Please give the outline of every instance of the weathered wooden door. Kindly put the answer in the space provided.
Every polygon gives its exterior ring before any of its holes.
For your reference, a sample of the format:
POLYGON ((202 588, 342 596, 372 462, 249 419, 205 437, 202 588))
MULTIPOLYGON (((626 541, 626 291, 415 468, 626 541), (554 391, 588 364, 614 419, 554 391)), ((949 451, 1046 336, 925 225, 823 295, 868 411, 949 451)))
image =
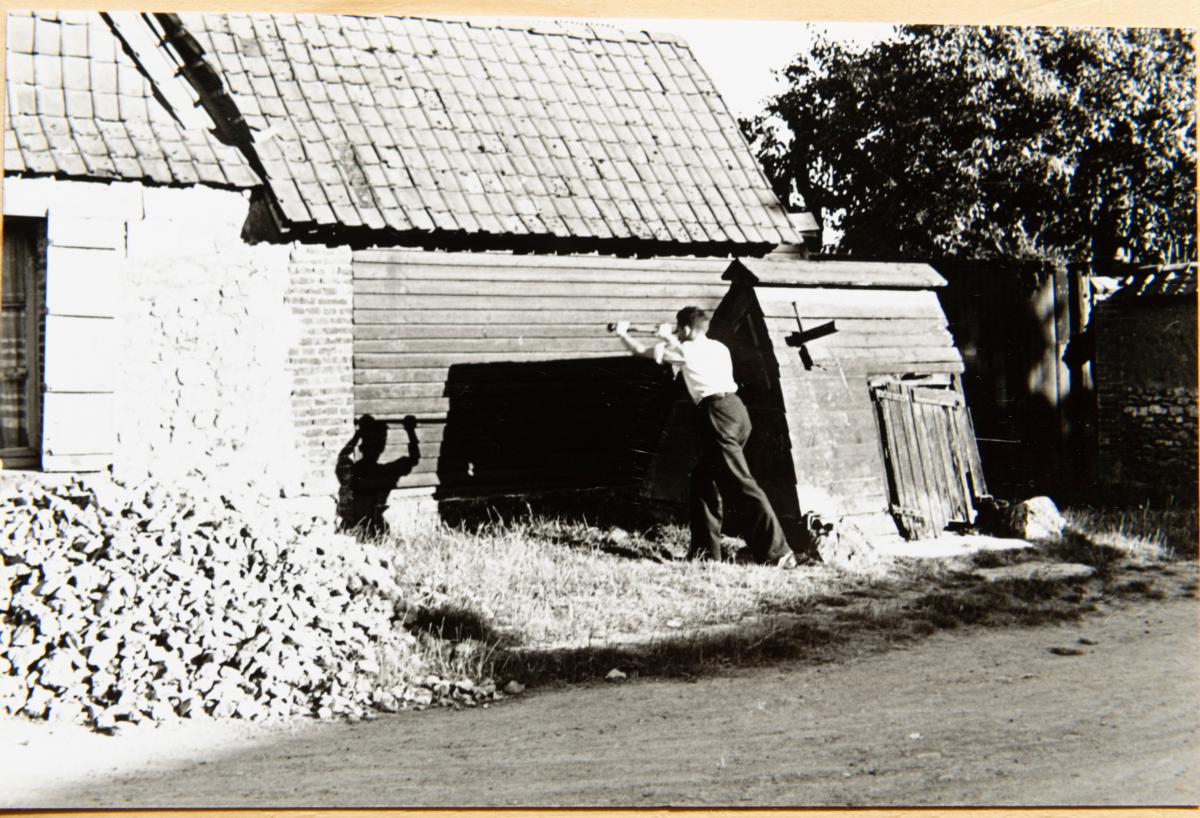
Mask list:
POLYGON ((937 537, 952 522, 971 524, 975 518, 974 499, 986 494, 978 451, 970 417, 961 392, 956 389, 889 381, 873 389, 883 439, 892 510, 903 533, 910 539, 937 537))

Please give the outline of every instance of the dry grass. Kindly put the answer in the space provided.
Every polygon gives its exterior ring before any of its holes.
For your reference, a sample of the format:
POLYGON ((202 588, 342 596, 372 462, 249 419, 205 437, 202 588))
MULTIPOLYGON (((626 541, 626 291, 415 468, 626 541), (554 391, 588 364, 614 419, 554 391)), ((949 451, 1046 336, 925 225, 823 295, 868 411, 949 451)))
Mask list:
POLYGON ((1120 552, 1124 557, 1137 560, 1196 559, 1200 535, 1200 525, 1196 508, 1159 509, 1145 505, 1134 508, 1118 509, 1101 509, 1090 507, 1073 507, 1065 510, 1064 514, 1073 530, 1084 533, 1093 544, 1120 552))
MULTIPOLYGON (((449 622, 472 619, 485 624, 473 638, 493 639, 512 645, 581 646, 674 629, 733 622, 758 613, 795 609, 838 582, 831 569, 815 568, 787 572, 767 567, 632 558, 613 554, 605 533, 557 522, 499 524, 471 534, 441 528, 394 544, 399 582, 410 593, 409 604, 415 611, 456 611, 449 622)), ((633 536, 619 540, 622 548, 635 553, 641 544, 654 542, 633 536)))
POLYGON ((1072 509, 1066 513, 1073 529, 1064 537, 1029 551, 983 552, 966 561, 901 561, 887 578, 854 577, 820 565, 787 571, 766 567, 682 560, 687 531, 672 526, 650 526, 638 533, 526 512, 458 528, 441 527, 389 541, 406 598, 408 626, 420 635, 417 648, 429 672, 445 677, 519 679, 527 683, 566 682, 599 678, 615 666, 632 675, 692 675, 726 667, 790 658, 823 661, 853 652, 886 648, 943 629, 977 625, 1030 625, 1080 616, 1102 599, 1162 597, 1161 581, 1130 572, 1157 570, 1182 550, 1173 544, 1195 527, 1195 516, 1072 509), (972 574, 977 568, 1032 560, 1080 561, 1097 569, 1098 580, 1063 584, 1036 580, 987 582, 972 574))

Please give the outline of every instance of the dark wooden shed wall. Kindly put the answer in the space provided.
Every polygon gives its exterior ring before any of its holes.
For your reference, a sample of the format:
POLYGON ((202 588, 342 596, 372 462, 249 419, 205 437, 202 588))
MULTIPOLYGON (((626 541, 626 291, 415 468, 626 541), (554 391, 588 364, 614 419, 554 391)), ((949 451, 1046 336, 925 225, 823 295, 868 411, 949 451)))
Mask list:
POLYGON ((1078 271, 1065 270, 1046 262, 940 260, 936 267, 949 283, 938 292, 956 342, 965 359, 964 390, 972 407, 988 482, 1000 495, 1019 499, 1040 492, 1056 492, 1084 477, 1090 469, 1086 452, 1093 445, 1090 373, 1083 361, 1068 366, 1067 343, 1082 330, 1087 311, 1086 286, 1078 280, 1078 271))
POLYGON ((728 260, 615 258, 378 250, 365 250, 354 253, 355 410, 388 420, 393 428, 384 460, 405 454, 405 436, 397 422, 406 414, 416 415, 422 458, 414 473, 401 480, 399 488, 437 487, 444 493, 519 491, 527 488, 614 485, 640 478, 676 394, 667 369, 631 357, 604 325, 620 318, 651 325, 668 320, 685 303, 715 308, 729 287, 720 277, 728 260))
POLYGON ((879 431, 869 380, 876 376, 962 372, 962 363, 932 287, 940 280, 910 266, 799 262, 789 266, 791 278, 722 280, 730 261, 685 259, 653 260, 365 250, 354 254, 356 412, 369 412, 394 424, 386 459, 404 454, 405 440, 397 422, 406 414, 417 415, 422 461, 399 488, 436 488, 444 495, 517 491, 545 486, 639 485, 646 499, 683 508, 695 452, 694 408, 667 368, 631 358, 604 325, 618 317, 650 325, 666 320, 683 304, 698 304, 715 312, 712 335, 732 347, 740 389, 756 425, 747 451, 752 467, 794 535, 800 517, 796 486, 826 491, 871 534, 895 535, 879 431), (789 335, 834 320, 838 331, 806 345, 812 368, 807 368, 789 335))

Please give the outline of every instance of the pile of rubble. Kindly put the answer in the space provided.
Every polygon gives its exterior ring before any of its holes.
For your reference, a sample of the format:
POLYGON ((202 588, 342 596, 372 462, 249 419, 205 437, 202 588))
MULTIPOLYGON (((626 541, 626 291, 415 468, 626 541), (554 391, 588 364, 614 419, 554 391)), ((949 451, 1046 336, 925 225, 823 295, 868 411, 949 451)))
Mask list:
POLYGON ((491 697, 494 689, 468 690, 422 674, 414 637, 401 627, 405 613, 387 549, 336 534, 316 520, 282 518, 268 501, 199 490, 168 489, 159 485, 122 486, 110 482, 87 485, 75 480, 59 486, 24 483, 0 498, 0 712, 83 722, 107 731, 122 721, 158 720, 201 715, 258 719, 302 714, 362 716, 372 707, 391 710, 446 701, 474 703, 491 697))

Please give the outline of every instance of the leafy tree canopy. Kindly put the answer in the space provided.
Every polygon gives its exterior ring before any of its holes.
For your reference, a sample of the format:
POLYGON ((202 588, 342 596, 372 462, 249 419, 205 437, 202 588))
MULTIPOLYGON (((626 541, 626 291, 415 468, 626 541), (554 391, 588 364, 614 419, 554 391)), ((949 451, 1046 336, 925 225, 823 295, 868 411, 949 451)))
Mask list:
POLYGON ((743 125, 780 197, 802 202, 824 226, 842 234, 835 251, 860 255, 919 258, 942 256, 1028 258, 1094 262, 1105 269, 1115 256, 1139 265, 1196 258, 1196 164, 1195 65, 1190 32, 1174 30, 1050 29, 999 27, 902 27, 895 37, 860 51, 820 38, 809 58, 786 69, 787 90, 769 102, 765 113, 743 125))

